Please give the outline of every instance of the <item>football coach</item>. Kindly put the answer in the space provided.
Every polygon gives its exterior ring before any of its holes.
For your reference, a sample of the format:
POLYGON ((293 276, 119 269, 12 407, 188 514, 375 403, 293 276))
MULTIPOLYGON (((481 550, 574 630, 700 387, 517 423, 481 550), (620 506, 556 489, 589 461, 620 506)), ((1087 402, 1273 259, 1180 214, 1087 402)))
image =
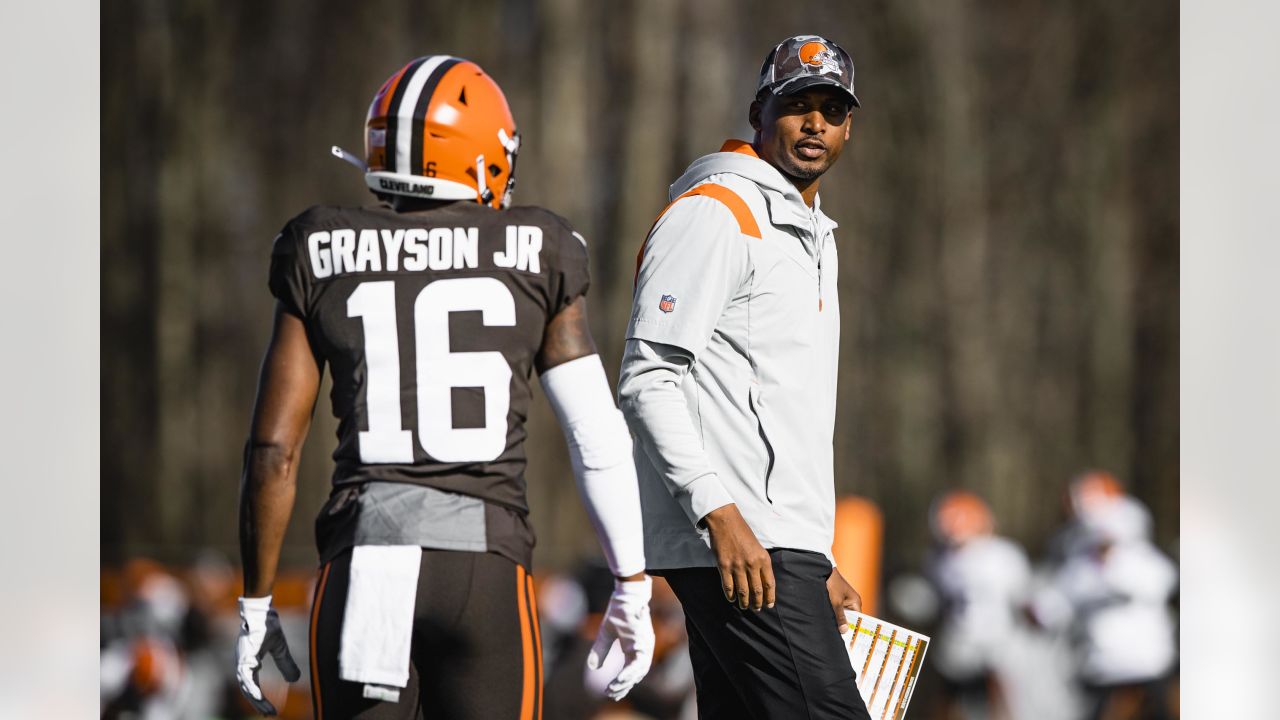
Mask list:
POLYGON ((749 113, 752 141, 728 140, 719 151, 696 160, 670 188, 671 202, 653 225, 640 252, 619 388, 620 406, 636 439, 636 459, 644 519, 645 553, 651 573, 666 577, 685 610, 700 718, 868 718, 839 631, 844 608, 860 609, 860 597, 834 567, 831 552, 834 524, 833 438, 840 324, 834 222, 823 213, 818 192, 821 176, 835 163, 849 137, 852 110, 860 104, 854 92, 854 68, 848 52, 821 36, 796 36, 781 42, 767 55, 749 113))

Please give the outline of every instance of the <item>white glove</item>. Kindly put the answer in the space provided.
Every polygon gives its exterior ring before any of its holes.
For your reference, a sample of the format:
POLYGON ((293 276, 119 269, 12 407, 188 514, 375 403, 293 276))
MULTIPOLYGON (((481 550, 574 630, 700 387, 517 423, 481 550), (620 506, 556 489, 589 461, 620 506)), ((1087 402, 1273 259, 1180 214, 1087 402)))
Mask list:
POLYGON ((606 695, 615 701, 620 700, 646 675, 652 664, 655 642, 655 635, 651 621, 649 604, 653 579, 647 576, 643 580, 627 582, 615 581, 614 590, 600 627, 597 638, 587 658, 588 668, 599 669, 615 643, 619 644, 624 656, 624 666, 606 688, 606 695))
POLYGON ((272 595, 258 598, 239 597, 241 625, 236 647, 236 676, 242 693, 259 713, 266 715, 276 715, 276 709, 265 697, 259 686, 259 673, 262 659, 267 653, 273 657, 280 672, 288 682, 295 682, 300 678, 301 672, 291 655, 281 628, 277 612, 271 607, 272 595))

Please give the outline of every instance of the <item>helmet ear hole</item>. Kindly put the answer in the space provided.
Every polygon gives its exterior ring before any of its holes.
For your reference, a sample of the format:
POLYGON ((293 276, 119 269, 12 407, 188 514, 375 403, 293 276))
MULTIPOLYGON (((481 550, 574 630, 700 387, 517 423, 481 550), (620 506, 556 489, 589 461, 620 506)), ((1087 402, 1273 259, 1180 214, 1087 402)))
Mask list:
POLYGON ((495 164, 490 164, 487 169, 491 176, 496 177, 501 174, 501 168, 495 164))
POLYGON ((469 103, 467 103, 466 94, 466 90, 465 85, 461 90, 459 95, 458 102, 465 106, 469 103))

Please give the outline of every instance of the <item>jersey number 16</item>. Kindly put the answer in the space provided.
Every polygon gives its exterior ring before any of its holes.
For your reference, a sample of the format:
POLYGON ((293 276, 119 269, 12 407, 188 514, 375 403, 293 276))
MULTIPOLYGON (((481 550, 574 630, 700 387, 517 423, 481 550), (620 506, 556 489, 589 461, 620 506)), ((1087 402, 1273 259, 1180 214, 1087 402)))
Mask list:
MULTIPOLYGON (((481 462, 494 460, 505 450, 512 369, 500 351, 451 353, 449 343, 449 316, 451 312, 480 311, 485 326, 515 326, 515 301, 509 289, 498 279, 483 277, 437 280, 425 286, 414 301, 414 325, 419 442, 426 453, 439 462, 481 462), (483 387, 485 420, 482 428, 453 428, 452 391, 454 387, 483 387)), ((402 428, 400 367, 394 281, 373 281, 361 283, 347 300, 348 317, 363 319, 368 430, 359 432, 358 443, 362 463, 413 463, 412 432, 402 428)))

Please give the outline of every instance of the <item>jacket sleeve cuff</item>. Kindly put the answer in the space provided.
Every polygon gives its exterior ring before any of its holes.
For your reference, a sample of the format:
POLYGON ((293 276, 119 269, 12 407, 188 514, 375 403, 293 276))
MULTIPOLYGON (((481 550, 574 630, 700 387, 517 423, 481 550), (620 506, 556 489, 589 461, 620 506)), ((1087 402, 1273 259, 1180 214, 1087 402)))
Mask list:
POLYGON ((715 473, 709 473, 697 478, 684 487, 681 493, 681 503, 695 526, 701 527, 703 519, 706 515, 716 509, 734 502, 733 498, 724 487, 715 473))

